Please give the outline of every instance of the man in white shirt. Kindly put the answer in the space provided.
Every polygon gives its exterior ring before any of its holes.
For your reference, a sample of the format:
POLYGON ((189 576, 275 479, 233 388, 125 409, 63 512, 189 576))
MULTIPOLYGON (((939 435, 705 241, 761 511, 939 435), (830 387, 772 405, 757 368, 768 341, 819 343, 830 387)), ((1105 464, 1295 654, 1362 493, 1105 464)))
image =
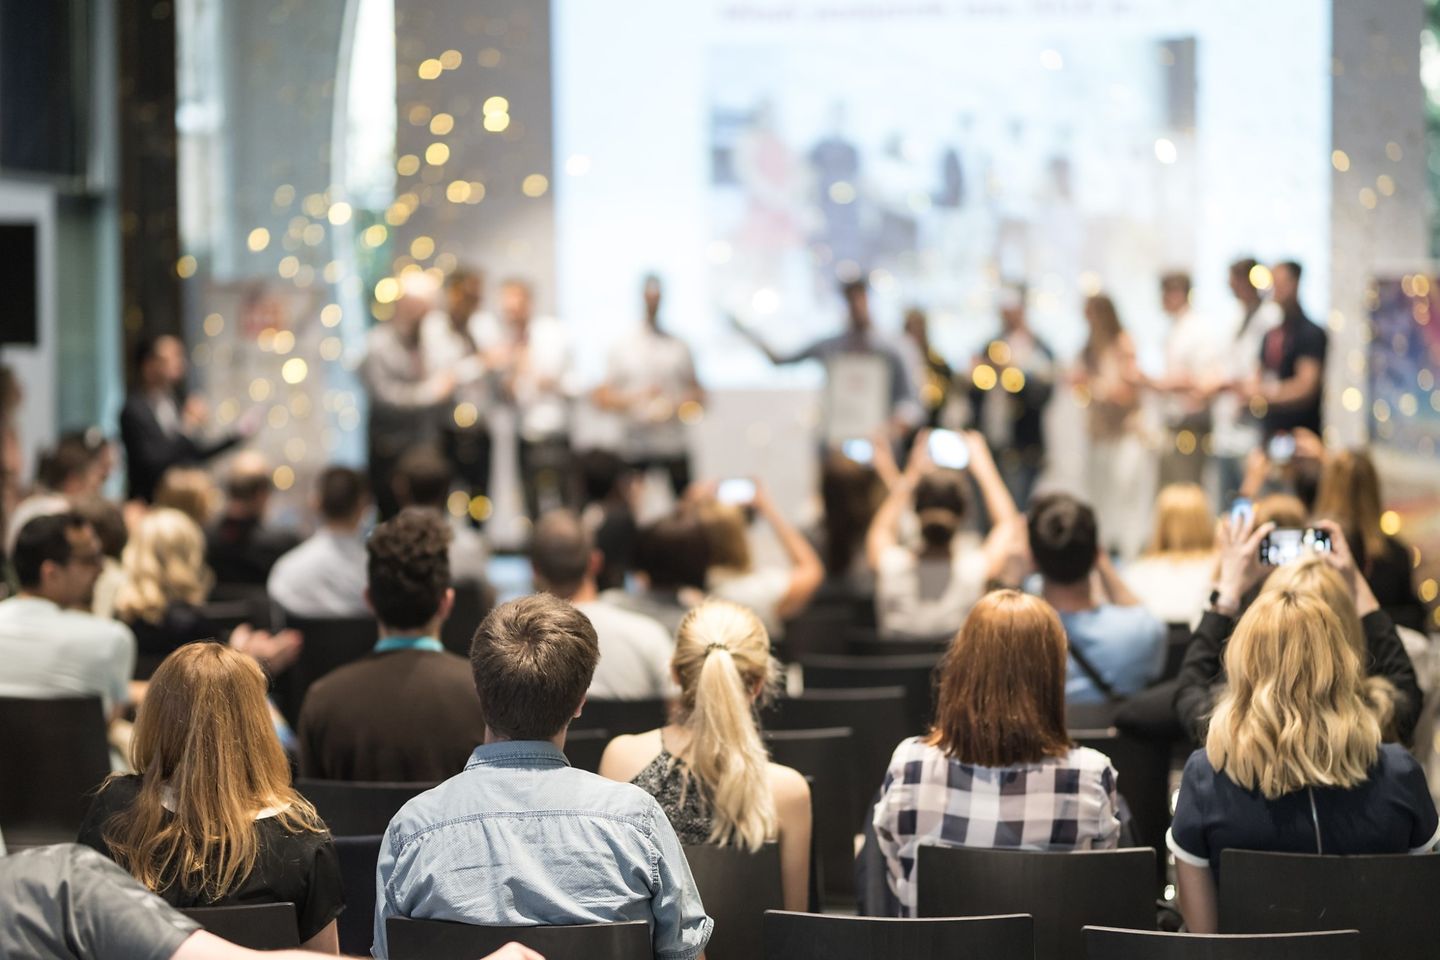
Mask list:
POLYGON ((438 411, 443 454, 472 497, 485 495, 489 487, 492 447, 489 413, 492 404, 494 385, 485 356, 480 347, 487 327, 494 327, 495 320, 480 309, 483 301, 483 275, 478 271, 458 267, 445 278, 443 308, 432 309, 421 323, 421 344, 428 372, 449 371, 455 384, 453 393, 438 411))
POLYGON ((101 545, 93 528, 78 515, 67 513, 34 518, 17 535, 13 558, 21 592, 0 603, 0 696, 42 698, 93 695, 100 697, 108 718, 129 701, 128 684, 134 672, 136 641, 130 630, 121 623, 88 614, 94 585, 102 567, 101 545))
POLYGON ((629 466, 641 472, 657 467, 667 470, 676 497, 681 496, 690 484, 690 462, 686 430, 682 417, 684 405, 701 403, 704 394, 698 383, 691 351, 684 341, 660 329, 661 284, 658 276, 648 275, 644 282, 644 324, 640 329, 618 341, 609 353, 606 381, 594 392, 596 406, 621 414, 625 419, 625 438, 622 451, 629 466))
POLYGON ((501 316, 497 322, 485 325, 481 347, 498 376, 500 392, 516 411, 519 459, 527 510, 532 520, 548 509, 570 505, 575 501, 570 450, 570 407, 575 388, 568 332, 563 323, 553 317, 533 315, 533 291, 526 281, 511 278, 501 286, 501 316))
POLYGON ((313 618, 363 617, 369 613, 363 596, 367 582, 367 558, 362 527, 371 500, 364 475, 357 470, 332 465, 322 473, 317 484, 317 508, 322 520, 321 527, 305 541, 279 558, 271 570, 267 583, 268 597, 285 612, 293 616, 313 618))
POLYGON ((1228 332, 1228 341, 1210 388, 1213 395, 1213 452, 1220 474, 1220 495, 1227 500, 1237 493, 1243 479, 1244 460, 1250 451, 1259 447, 1262 439, 1260 424, 1239 394, 1225 387, 1252 382, 1259 374, 1261 349, 1267 333, 1282 322, 1283 312, 1274 301, 1263 299, 1252 277, 1258 264, 1255 259, 1246 257, 1232 263, 1229 270, 1229 286, 1237 301, 1236 315, 1228 332))
POLYGON ((577 515, 562 509, 544 515, 536 526, 532 546, 532 561, 537 588, 567 600, 588 617, 596 630, 601 655, 587 697, 594 699, 644 699, 665 697, 671 694, 670 663, 674 646, 665 629, 654 620, 598 599, 596 579, 602 559, 577 515))
POLYGON ((1190 307, 1191 278, 1186 273, 1174 272, 1163 275, 1160 281, 1162 308, 1172 322, 1165 346, 1165 374, 1150 385, 1165 396, 1164 420, 1169 436, 1161 458, 1160 486, 1175 483, 1200 483, 1207 455, 1205 448, 1212 423, 1209 399, 1204 386, 1212 377, 1223 356, 1223 334, 1190 307))

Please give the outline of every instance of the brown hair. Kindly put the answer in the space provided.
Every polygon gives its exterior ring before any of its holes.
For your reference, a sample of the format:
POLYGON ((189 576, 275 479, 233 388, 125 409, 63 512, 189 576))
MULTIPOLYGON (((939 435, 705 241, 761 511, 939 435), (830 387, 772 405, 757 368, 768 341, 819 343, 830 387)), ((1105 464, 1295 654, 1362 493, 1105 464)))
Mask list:
POLYGON ((709 551, 710 567, 747 573, 752 569, 753 563, 749 546, 745 511, 737 505, 707 502, 699 506, 697 513, 705 533, 709 551))
POLYGON ((1274 522, 1278 528, 1299 528, 1305 526, 1308 518, 1304 503, 1294 495, 1277 493, 1265 496, 1254 504, 1254 521, 1256 528, 1268 522, 1274 522))
POLYGON ((202 528, 207 524, 219 505, 220 492, 205 470, 195 467, 178 466, 167 469, 162 476, 153 497, 153 506, 173 508, 185 514, 202 528))
POLYGON ((963 763, 989 767, 1007 767, 1065 755, 1072 745, 1065 726, 1066 635, 1057 614, 1046 601, 1008 588, 987 594, 977 602, 938 667, 938 700, 936 721, 927 741, 963 763))
POLYGON ((1364 451, 1343 450, 1333 455, 1326 463, 1320 478, 1313 513, 1317 518, 1333 520, 1341 526, 1349 543, 1356 554, 1357 564, 1363 572, 1385 552, 1386 542, 1380 524, 1382 509, 1379 477, 1373 462, 1364 451))
POLYGON ((1120 339, 1124 332, 1115 304, 1109 296, 1104 294, 1095 294, 1086 299, 1084 307, 1084 316, 1090 323, 1090 332, 1082 352, 1082 357, 1086 366, 1093 370, 1098 366, 1101 357, 1106 349, 1120 339))
POLYGON ((370 601, 378 621, 388 628, 411 629, 425 627, 437 615, 451 581, 448 553, 453 534, 444 517, 435 510, 423 507, 406 507, 395 516, 375 527, 365 544, 367 556, 367 582, 370 601))
POLYGON ((568 602, 546 594, 535 594, 503 604, 490 613, 478 628, 471 647, 470 657, 474 681, 487 727, 492 733, 513 740, 549 740, 565 728, 575 715, 591 683, 599 657, 598 637, 590 619, 568 602))
POLYGON ((1211 514, 1208 499, 1202 487, 1192 483, 1167 484, 1161 490, 1156 501, 1152 536, 1146 552, 1150 554, 1202 554, 1211 551, 1214 541, 1214 519, 1211 514))
POLYGON ((158 892, 174 885, 209 902, 233 892, 254 869, 261 845, 256 826, 257 814, 269 811, 287 831, 324 833, 327 829, 311 805, 293 789, 288 762, 276 735, 266 702, 267 680, 255 660, 214 642, 189 643, 173 652, 156 669, 138 713, 131 750, 141 787, 132 805, 108 819, 101 830, 115 860, 145 886, 158 892))

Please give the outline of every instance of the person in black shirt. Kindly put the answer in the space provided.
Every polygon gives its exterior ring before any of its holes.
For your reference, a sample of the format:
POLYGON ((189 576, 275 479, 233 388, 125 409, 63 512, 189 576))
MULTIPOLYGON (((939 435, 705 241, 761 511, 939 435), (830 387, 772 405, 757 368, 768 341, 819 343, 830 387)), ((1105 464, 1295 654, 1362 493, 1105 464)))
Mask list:
POLYGON ((226 504, 221 518, 207 530, 206 558, 218 585, 264 587, 271 568, 279 557, 299 543, 294 531, 272 528, 264 522, 273 486, 270 466, 259 453, 241 453, 234 459, 226 483, 226 504))
POLYGON ((1260 380, 1251 387, 1251 408, 1263 407, 1262 427, 1266 437, 1300 428, 1308 429, 1318 435, 1322 434, 1322 407, 1325 364, 1328 340, 1326 332, 1307 317, 1297 298, 1302 266, 1292 261, 1275 264, 1272 270, 1274 302, 1284 311, 1281 323, 1267 333, 1262 343, 1260 380))

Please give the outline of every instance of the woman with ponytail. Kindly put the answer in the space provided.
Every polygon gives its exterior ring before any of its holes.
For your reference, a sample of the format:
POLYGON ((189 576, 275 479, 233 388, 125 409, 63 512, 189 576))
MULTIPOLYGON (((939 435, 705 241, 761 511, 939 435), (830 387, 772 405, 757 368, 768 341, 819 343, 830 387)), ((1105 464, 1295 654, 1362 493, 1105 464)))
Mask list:
POLYGON ((632 782, 656 797, 683 844, 711 843, 753 851, 770 841, 779 841, 785 909, 805 910, 807 901, 811 822, 809 785, 797 771, 770 762, 755 718, 754 703, 771 693, 777 671, 766 630, 754 612, 731 602, 711 599, 690 611, 679 627, 672 667, 681 694, 674 723, 639 735, 617 737, 605 750, 599 772, 610 779, 632 782))

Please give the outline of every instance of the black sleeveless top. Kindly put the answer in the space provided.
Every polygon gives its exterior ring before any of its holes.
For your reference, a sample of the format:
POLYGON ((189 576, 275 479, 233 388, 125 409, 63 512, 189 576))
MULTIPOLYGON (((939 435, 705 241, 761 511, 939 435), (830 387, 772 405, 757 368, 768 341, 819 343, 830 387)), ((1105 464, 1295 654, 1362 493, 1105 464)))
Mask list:
POLYGON ((661 752, 630 781, 653 796, 667 816, 681 844, 702 844, 708 842, 713 826, 713 818, 702 788, 683 762, 671 754, 662 746, 661 752))

